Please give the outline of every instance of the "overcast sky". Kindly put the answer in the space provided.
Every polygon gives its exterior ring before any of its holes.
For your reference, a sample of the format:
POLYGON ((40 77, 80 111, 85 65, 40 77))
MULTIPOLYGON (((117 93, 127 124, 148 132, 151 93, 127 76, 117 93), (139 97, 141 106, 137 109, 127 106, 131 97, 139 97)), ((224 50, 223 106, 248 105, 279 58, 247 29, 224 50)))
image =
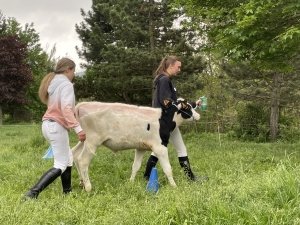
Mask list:
MULTIPOLYGON (((81 47, 81 43, 75 30, 75 24, 79 24, 84 20, 80 13, 81 7, 86 12, 91 9, 92 1, 90 0, 52 0, 48 1, 42 0, 1 0, 0 5, 0 9, 6 18, 13 17, 20 23, 23 28, 26 23, 34 23, 34 27, 40 38, 40 42, 43 49, 46 49, 47 43, 50 47, 49 51, 56 43, 56 57, 62 57, 67 55, 74 60, 77 65, 82 62, 79 58, 75 49, 75 45, 81 47)), ((78 71, 80 70, 79 66, 75 69, 78 71)))

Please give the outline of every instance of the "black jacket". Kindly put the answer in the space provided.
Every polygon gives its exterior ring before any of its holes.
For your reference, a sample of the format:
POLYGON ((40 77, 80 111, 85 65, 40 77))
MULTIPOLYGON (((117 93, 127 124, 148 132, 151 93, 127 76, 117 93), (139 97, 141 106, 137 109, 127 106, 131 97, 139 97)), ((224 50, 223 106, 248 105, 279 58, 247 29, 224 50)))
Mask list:
POLYGON ((165 108, 164 103, 163 103, 165 99, 169 98, 173 100, 173 101, 177 101, 177 93, 176 89, 173 85, 171 78, 163 74, 162 74, 158 76, 154 83, 155 87, 154 96, 152 107, 156 108, 160 108, 164 109, 165 108))
MULTIPOLYGON (((152 103, 152 107, 157 108, 162 108, 162 109, 166 108, 163 103, 164 100, 168 98, 172 99, 173 101, 177 101, 178 97, 176 88, 173 86, 172 79, 167 76, 163 74, 160 74, 154 82, 155 87, 154 88, 154 94, 152 103)), ((196 107, 196 103, 194 102, 189 102, 192 106, 194 108, 196 107)))

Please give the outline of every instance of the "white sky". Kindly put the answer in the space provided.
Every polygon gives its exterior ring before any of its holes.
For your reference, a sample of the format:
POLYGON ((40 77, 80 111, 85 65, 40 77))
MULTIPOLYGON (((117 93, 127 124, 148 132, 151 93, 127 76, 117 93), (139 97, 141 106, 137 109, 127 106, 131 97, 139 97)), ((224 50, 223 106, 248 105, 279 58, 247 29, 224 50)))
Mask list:
POLYGON ((1 0, 0 4, 0 8, 5 18, 13 17, 20 23, 23 28, 26 23, 30 24, 34 23, 34 28, 39 35, 41 47, 46 50, 47 43, 49 46, 48 53, 56 43, 56 57, 60 57, 67 56, 74 60, 77 66, 76 71, 80 71, 79 64, 82 60, 78 57, 75 46, 81 47, 81 43, 75 30, 75 24, 78 24, 82 22, 83 18, 80 13, 81 8, 86 12, 91 10, 92 0, 52 0, 48 1, 42 0, 1 0))

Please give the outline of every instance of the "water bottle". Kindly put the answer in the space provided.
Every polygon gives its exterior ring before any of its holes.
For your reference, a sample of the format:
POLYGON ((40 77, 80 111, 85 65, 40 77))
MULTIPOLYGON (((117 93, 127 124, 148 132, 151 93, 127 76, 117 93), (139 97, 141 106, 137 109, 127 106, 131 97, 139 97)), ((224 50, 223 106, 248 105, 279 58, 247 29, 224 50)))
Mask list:
POLYGON ((205 111, 207 108, 207 98, 204 96, 200 97, 200 98, 202 101, 201 106, 200 104, 199 109, 205 111))

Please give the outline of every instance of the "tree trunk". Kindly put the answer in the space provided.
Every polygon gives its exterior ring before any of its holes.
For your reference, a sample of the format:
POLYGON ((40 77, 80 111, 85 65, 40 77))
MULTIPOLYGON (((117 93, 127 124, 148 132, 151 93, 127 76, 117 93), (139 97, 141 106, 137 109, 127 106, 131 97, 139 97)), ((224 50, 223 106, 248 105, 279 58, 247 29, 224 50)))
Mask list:
POLYGON ((151 51, 154 51, 155 49, 154 31, 153 18, 153 14, 154 0, 149 0, 150 5, 149 14, 149 27, 150 41, 150 45, 151 51))
POLYGON ((132 104, 132 102, 130 98, 131 97, 129 97, 127 92, 123 92, 123 94, 122 94, 126 104, 132 104))
POLYGON ((3 123, 3 114, 1 104, 0 106, 0 125, 4 124, 3 123))
POLYGON ((281 77, 279 73, 275 73, 273 76, 273 89, 271 95, 271 106, 270 125, 270 135, 271 141, 276 141, 278 132, 278 128, 279 112, 280 95, 281 81, 281 77))
MULTIPOLYGON (((150 42, 150 47, 152 53, 155 49, 154 31, 153 18, 153 14, 154 0, 149 0, 150 5, 149 16, 149 26, 150 42)), ((151 104, 153 107, 153 103, 155 94, 155 90, 156 89, 152 88, 152 104, 151 104)), ((155 74, 156 69, 154 69, 152 73, 154 78, 155 74)))

